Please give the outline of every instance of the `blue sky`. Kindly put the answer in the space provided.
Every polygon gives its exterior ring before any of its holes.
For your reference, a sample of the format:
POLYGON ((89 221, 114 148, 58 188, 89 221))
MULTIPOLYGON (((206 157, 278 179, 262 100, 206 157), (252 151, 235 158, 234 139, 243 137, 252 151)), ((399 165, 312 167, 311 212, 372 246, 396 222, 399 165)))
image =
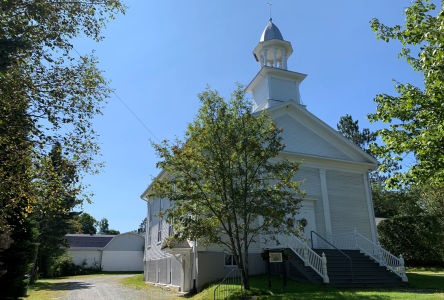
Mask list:
MULTIPOLYGON (((90 53, 94 49, 107 78, 112 80, 111 86, 121 98, 159 139, 172 139, 176 135, 181 136, 188 122, 192 121, 199 106, 196 94, 204 90, 207 84, 228 98, 237 81, 247 85, 259 70, 259 64, 255 61, 252 52, 268 22, 269 15, 268 0, 148 1, 125 1, 130 8, 125 16, 119 15, 104 32, 105 40, 97 44, 82 37, 73 41, 74 47, 82 54, 90 53)), ((374 96, 380 93, 394 94, 394 80, 421 86, 421 78, 403 61, 397 58, 401 45, 396 42, 385 43, 377 40, 368 23, 374 16, 387 25, 403 24, 402 10, 410 4, 409 0, 382 0, 362 1, 350 0, 326 1, 275 0, 272 7, 273 22, 279 27, 284 39, 292 43, 294 51, 288 61, 288 70, 309 74, 301 86, 302 100, 309 110, 335 129, 340 117, 349 114, 359 121, 359 125, 373 130, 381 128, 383 124, 370 125, 366 119, 367 114, 375 111, 374 96)), ((84 203, 84 211, 99 219, 107 217, 111 228, 124 232, 136 229, 146 215, 146 204, 139 197, 151 181, 151 176, 160 172, 155 167, 157 159, 149 141, 152 136, 117 98, 112 97, 102 115, 94 120, 94 130, 99 133, 103 156, 97 159, 106 162, 104 172, 98 175, 84 177, 84 181, 91 185, 90 191, 94 192, 93 204, 84 203)))

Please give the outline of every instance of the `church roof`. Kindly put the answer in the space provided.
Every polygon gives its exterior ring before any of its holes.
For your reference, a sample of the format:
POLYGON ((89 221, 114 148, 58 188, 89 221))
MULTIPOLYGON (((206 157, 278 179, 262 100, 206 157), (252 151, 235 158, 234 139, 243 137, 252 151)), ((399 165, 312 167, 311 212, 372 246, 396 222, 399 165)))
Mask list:
POLYGON ((270 17, 270 21, 269 23, 265 29, 261 37, 260 42, 261 42, 273 39, 277 39, 284 40, 280 31, 275 24, 272 23, 272 19, 270 17))

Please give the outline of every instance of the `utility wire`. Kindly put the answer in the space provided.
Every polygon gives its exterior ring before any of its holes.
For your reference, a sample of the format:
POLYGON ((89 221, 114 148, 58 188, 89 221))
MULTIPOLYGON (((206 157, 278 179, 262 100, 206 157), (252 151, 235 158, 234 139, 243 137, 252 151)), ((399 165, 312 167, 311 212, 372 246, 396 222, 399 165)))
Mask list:
MULTIPOLYGON (((133 115, 149 132, 154 138, 160 142, 160 141, 153 133, 139 118, 129 107, 115 92, 113 89, 112 92, 122 103, 133 115)), ((81 57, 80 53, 73 47, 71 48, 81 57)), ((105 84, 106 86, 111 89, 106 83, 105 84)))

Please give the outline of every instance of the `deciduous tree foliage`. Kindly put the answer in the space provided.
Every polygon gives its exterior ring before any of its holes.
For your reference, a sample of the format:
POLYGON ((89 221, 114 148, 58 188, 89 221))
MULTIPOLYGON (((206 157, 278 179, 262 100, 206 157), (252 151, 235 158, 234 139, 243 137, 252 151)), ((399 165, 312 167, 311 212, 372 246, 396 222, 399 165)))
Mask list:
POLYGON ((193 123, 189 124, 183 141, 178 139, 171 143, 166 140, 159 144, 152 143, 161 159, 157 165, 166 175, 155 178, 150 188, 147 198, 168 198, 174 205, 158 214, 174 225, 174 234, 164 242, 170 247, 188 240, 195 240, 204 245, 215 243, 221 245, 235 256, 238 268, 243 269, 243 280, 245 288, 249 290, 249 247, 252 242, 259 242, 259 235, 272 238, 277 235, 290 235, 299 236, 300 227, 295 220, 303 193, 299 189, 300 182, 292 180, 301 163, 291 162, 278 153, 285 148, 280 135, 282 129, 276 127, 272 120, 266 113, 252 114, 252 103, 246 98, 244 87, 239 84, 231 96, 231 100, 227 102, 215 91, 209 89, 198 95, 201 105, 193 123))
MULTIPOLYGON (((125 13, 126 7, 118 0, 61 1, 57 0, 11 0, 0 2, 0 39, 23 42, 29 48, 15 48, 7 59, 12 62, 6 71, 0 72, 0 181, 0 205, 2 213, 0 217, 0 230, 6 229, 8 219, 15 213, 19 213, 24 218, 33 211, 37 203, 44 205, 42 212, 64 210, 59 204, 59 192, 48 197, 44 178, 54 173, 47 159, 53 145, 58 141, 63 147, 64 154, 79 173, 96 173, 102 165, 95 163, 94 158, 98 153, 97 134, 93 129, 91 121, 96 115, 101 114, 102 105, 111 92, 102 73, 97 67, 97 58, 92 55, 84 55, 79 58, 77 53, 73 52, 72 40, 82 35, 97 41, 103 40, 102 31, 109 19, 113 19, 115 13, 125 13), (28 165, 25 172, 9 172, 24 165, 28 165), (30 182, 25 189, 24 184, 30 176, 30 182)), ((81 194, 85 186, 79 180, 76 193, 81 194)))
POLYGON ((79 222, 81 225, 81 229, 84 234, 88 234, 93 233, 94 235, 97 231, 96 227, 97 221, 97 220, 87 213, 82 213, 78 218, 79 222))
POLYGON ((405 27, 399 25, 392 27, 386 26, 377 19, 371 20, 371 26, 377 34, 377 38, 387 42, 391 40, 399 41, 402 45, 402 49, 398 57, 402 57, 417 72, 421 74, 424 84, 423 90, 410 84, 396 82, 395 89, 399 95, 395 96, 381 94, 376 96, 377 112, 367 116, 371 122, 380 121, 391 123, 389 127, 379 131, 383 144, 379 145, 373 144, 371 149, 382 159, 380 169, 383 173, 391 170, 392 166, 390 162, 393 158, 400 161, 405 153, 412 153, 417 160, 406 173, 396 172, 392 177, 387 179, 388 186, 393 188, 404 184, 413 183, 422 184, 429 183, 433 184, 443 182, 444 176, 444 76, 443 68, 444 64, 444 30, 442 25, 444 21, 442 5, 438 13, 434 12, 435 5, 423 0, 416 0, 404 10, 405 20, 405 27), (412 46, 419 49, 419 54, 415 57, 410 48, 412 46))
POLYGON ((31 273, 33 280, 37 279, 41 273, 45 277, 52 277, 55 270, 55 262, 67 251, 60 246, 69 247, 64 239, 65 235, 75 230, 73 220, 82 212, 76 212, 72 210, 82 201, 76 199, 75 177, 77 176, 76 172, 67 159, 63 157, 61 145, 57 143, 53 148, 49 155, 50 163, 55 173, 50 177, 45 179, 48 194, 53 194, 60 193, 58 197, 60 200, 59 205, 64 208, 62 211, 54 211, 47 213, 42 213, 37 203, 37 210, 32 214, 38 223, 38 229, 40 233, 38 240, 38 250, 34 262, 34 266, 31 273), (55 180, 59 178, 62 180, 55 180))
POLYGON ((105 218, 104 218, 97 222, 98 232, 98 233, 103 235, 107 235, 109 231, 109 223, 107 219, 105 218))

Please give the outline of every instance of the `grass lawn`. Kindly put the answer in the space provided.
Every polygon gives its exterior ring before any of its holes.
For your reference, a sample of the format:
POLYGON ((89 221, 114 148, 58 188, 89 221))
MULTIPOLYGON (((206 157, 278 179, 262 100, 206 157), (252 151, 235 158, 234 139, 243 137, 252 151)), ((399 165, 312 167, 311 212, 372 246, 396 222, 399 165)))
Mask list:
MULTIPOLYGON (((354 299, 375 300, 398 299, 444 299, 444 276, 440 275, 426 274, 412 274, 408 274, 409 284, 407 287, 390 288, 371 288, 349 289, 337 289, 329 287, 298 282, 287 280, 287 288, 283 290, 283 278, 272 275, 272 288, 268 290, 268 277, 265 275, 252 276, 250 279, 251 290, 243 293, 249 295, 258 295, 254 300, 269 299, 277 299, 281 300, 288 299, 305 299, 309 300, 322 299, 333 299, 350 300, 354 299)), ((217 284, 212 284, 197 295, 188 297, 193 300, 209 300, 214 298, 214 290, 217 284)), ((236 299, 235 296, 230 299, 236 299)))
POLYGON ((410 267, 406 268, 406 270, 407 273, 411 272, 412 273, 443 273, 444 275, 444 268, 442 267, 410 267))
POLYGON ((170 292, 175 294, 179 294, 178 292, 174 290, 167 287, 160 287, 154 286, 150 284, 146 284, 143 277, 143 274, 135 276, 134 276, 121 279, 121 283, 125 286, 127 287, 131 287, 136 289, 140 289, 152 291, 157 290, 162 290, 170 292))

